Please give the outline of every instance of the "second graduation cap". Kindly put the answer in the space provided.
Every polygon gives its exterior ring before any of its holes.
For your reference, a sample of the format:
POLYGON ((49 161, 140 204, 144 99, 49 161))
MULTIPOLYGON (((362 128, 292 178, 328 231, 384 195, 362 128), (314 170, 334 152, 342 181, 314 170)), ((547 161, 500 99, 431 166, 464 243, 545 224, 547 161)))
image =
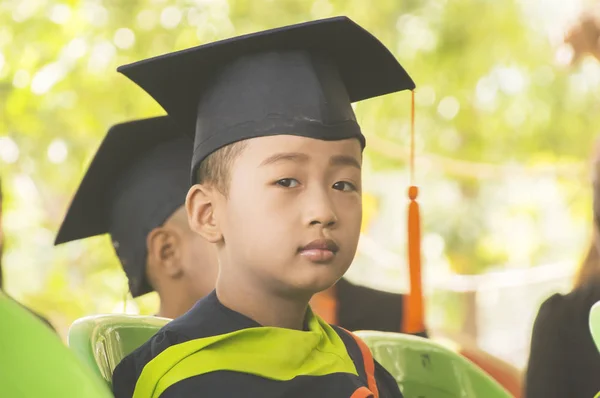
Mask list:
POLYGON ((55 245, 106 233, 110 234, 113 245, 128 278, 131 292, 135 298, 152 290, 146 275, 147 246, 146 239, 149 232, 162 224, 180 207, 184 204, 188 186, 192 143, 190 137, 181 133, 166 116, 115 125, 111 128, 102 142, 85 175, 74 197, 56 237, 55 245))
POLYGON ((224 146, 244 139, 263 136, 287 134, 327 140, 336 140, 356 137, 364 144, 364 139, 351 107, 353 102, 416 87, 413 81, 385 46, 368 32, 346 17, 335 17, 236 37, 164 55, 123 66, 117 69, 147 91, 186 130, 196 130, 192 163, 192 180, 200 163, 211 153, 224 146))

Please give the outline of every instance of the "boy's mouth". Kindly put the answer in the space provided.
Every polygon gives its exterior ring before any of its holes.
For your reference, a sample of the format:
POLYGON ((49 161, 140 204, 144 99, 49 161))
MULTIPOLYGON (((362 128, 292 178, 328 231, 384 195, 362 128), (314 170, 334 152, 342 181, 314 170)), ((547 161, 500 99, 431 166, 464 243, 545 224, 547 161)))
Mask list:
POLYGON ((299 253, 311 261, 319 263, 327 262, 334 258, 339 249, 338 245, 331 239, 317 239, 304 246, 299 249, 299 253))

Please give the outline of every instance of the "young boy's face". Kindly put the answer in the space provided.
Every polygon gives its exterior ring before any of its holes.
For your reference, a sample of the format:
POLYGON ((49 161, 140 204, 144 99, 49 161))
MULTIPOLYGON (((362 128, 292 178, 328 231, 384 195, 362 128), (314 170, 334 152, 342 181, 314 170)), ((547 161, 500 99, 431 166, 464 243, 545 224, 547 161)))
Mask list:
POLYGON ((228 197, 218 204, 218 222, 223 236, 225 256, 221 261, 227 261, 229 268, 247 280, 263 284, 262 288, 283 294, 298 293, 311 294, 325 289, 333 284, 346 272, 354 257, 358 242, 362 215, 361 190, 361 174, 362 154, 359 141, 355 138, 338 141, 327 141, 288 135, 252 138, 232 165, 228 197))

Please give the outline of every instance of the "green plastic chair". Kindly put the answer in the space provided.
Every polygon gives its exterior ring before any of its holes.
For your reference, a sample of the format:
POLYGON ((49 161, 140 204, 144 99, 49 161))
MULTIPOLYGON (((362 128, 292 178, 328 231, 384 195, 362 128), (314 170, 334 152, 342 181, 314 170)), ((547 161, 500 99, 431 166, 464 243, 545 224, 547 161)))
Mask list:
POLYGON ((512 398, 511 394, 487 374, 467 359, 434 341, 419 337, 396 333, 368 331, 358 331, 357 335, 362 338, 372 351, 375 359, 394 376, 405 398, 469 398, 474 397, 497 398, 512 398))
POLYGON ((151 316, 113 315, 97 315, 81 318, 74 322, 68 333, 68 345, 75 354, 107 382, 110 387, 112 383, 112 375, 115 368, 122 359, 144 343, 151 337, 163 326, 168 323, 170 319, 151 316))
POLYGON ((54 331, 18 303, 0 292, 0 395, 4 397, 34 397, 57 398, 73 397, 86 398, 111 398, 112 394, 103 381, 76 358, 63 343, 54 331))
MULTIPOLYGON (((589 320, 589 325, 592 337, 597 349, 600 353, 600 301, 593 305, 590 311, 589 320)), ((600 392, 595 395, 595 398, 600 398, 600 392)))
POLYGON ((598 350, 600 351, 600 302, 596 302, 592 307, 590 311, 589 320, 589 325, 592 336, 598 350))

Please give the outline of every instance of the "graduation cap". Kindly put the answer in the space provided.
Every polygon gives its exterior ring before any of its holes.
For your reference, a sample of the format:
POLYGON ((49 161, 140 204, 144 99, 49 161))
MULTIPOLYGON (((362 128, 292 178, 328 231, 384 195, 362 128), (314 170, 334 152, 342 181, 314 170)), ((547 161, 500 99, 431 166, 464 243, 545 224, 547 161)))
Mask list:
POLYGON ((350 104, 354 102, 416 87, 413 81, 387 48, 377 39, 347 17, 334 17, 240 36, 144 60, 117 68, 121 72, 150 94, 187 132, 196 129, 192 165, 192 183, 197 169, 204 158, 221 147, 249 138, 285 134, 328 140, 336 140, 357 137, 364 147, 365 141, 350 104))
POLYGON ((175 127, 168 117, 158 117, 115 125, 107 133, 89 167, 74 197, 56 237, 55 244, 59 244, 106 233, 110 234, 114 248, 128 278, 131 292, 134 297, 153 291, 146 276, 147 245, 146 238, 151 230, 163 224, 170 215, 184 204, 189 182, 189 168, 192 144, 190 137, 181 133, 181 129, 175 127))

